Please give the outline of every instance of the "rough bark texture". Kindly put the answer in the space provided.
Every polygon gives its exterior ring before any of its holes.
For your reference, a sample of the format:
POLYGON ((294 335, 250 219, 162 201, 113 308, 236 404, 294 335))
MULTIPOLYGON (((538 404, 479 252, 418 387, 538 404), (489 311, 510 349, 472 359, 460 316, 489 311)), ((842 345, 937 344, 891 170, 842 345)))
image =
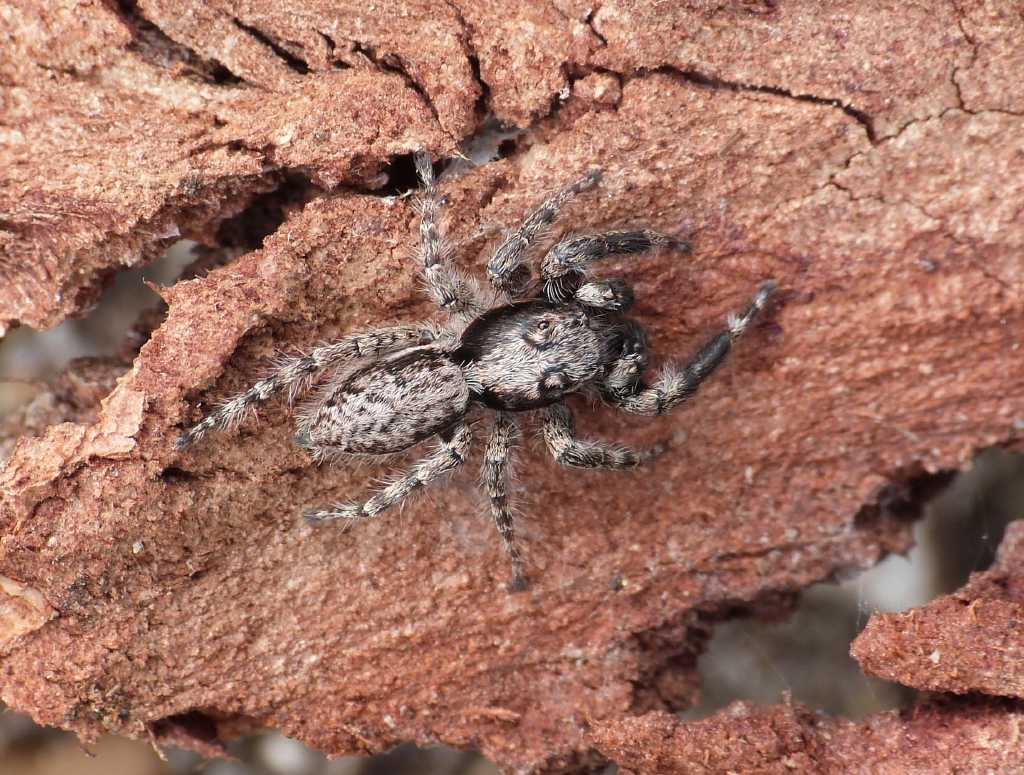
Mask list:
POLYGON ((851 652, 866 671, 903 684, 926 690, 961 694, 973 692, 1024 699, 1024 640, 1021 629, 1024 624, 1024 577, 1019 573, 1024 564, 1024 523, 1018 522, 1008 528, 996 566, 992 570, 974 575, 968 583, 955 593, 905 613, 873 616, 866 629, 854 642, 851 652))
POLYGON ((626 719, 595 723, 588 737, 599 750, 622 766, 624 772, 693 773, 861 773, 875 775, 900 775, 945 772, 970 773, 1019 772, 1024 766, 1024 750, 1020 736, 1024 705, 982 698, 972 702, 937 700, 920 703, 908 711, 880 713, 862 723, 828 717, 794 704, 760 707, 739 701, 704 721, 684 723, 664 712, 654 712, 626 719))
MULTIPOLYGON (((691 771, 697 729, 708 757, 731 738, 735 720, 723 715, 693 726, 644 711, 683 708, 695 699, 694 658, 716 617, 773 606, 807 585, 908 546, 900 508, 913 505, 923 474, 957 468, 985 445, 1021 446, 1024 308, 1024 88, 1018 73, 1024 21, 1012 2, 968 3, 677 3, 394 3, 386 13, 365 4, 252 2, 242 5, 156 0, 111 4, 72 1, 0 8, 2 108, 0 159, 0 321, 46 327, 87 309, 110 272, 151 258, 182 234, 214 247, 226 241, 223 224, 268 190, 309 181, 261 247, 214 271, 163 290, 169 314, 96 408, 19 442, 1 474, 2 700, 89 738, 110 731, 207 747, 241 730, 270 725, 328 752, 376 751, 405 739, 477 747, 507 769, 570 766, 611 757, 631 767, 691 771), (638 445, 669 438, 671 453, 630 476, 555 470, 527 443, 517 484, 534 585, 526 595, 505 593, 506 563, 468 472, 414 505, 347 532, 300 526, 298 510, 359 492, 386 467, 316 467, 293 445, 285 407, 270 405, 241 429, 182 454, 173 450, 174 435, 214 401, 250 383, 275 351, 381 323, 427 317, 410 258, 416 211, 395 193, 399 157, 422 145, 447 156, 491 113, 524 129, 505 158, 444 180, 460 262, 479 273, 484 261, 476 225, 513 225, 546 191, 598 163, 606 179, 566 213, 566 229, 644 224, 693 239, 693 257, 666 253, 601 268, 635 280, 640 318, 662 357, 683 357, 767 276, 781 282, 779 303, 687 410, 647 422, 579 406, 584 430, 638 445)), ((898 740, 940 728, 950 750, 985 769, 989 753, 962 741, 1018 729, 1020 707, 981 699, 853 724, 822 721, 789 706, 748 713, 754 734, 786 739, 763 753, 725 750, 720 770, 763 756, 770 772, 792 758, 847 772, 822 733, 840 735, 856 760, 916 761, 898 740)), ((931 682, 932 666, 903 662, 897 680, 947 690, 992 691, 991 673, 975 665, 967 682, 931 682)), ((913 630, 887 648, 904 653, 922 649, 913 630)), ((1020 744, 1002 760, 1019 766, 1020 744)))

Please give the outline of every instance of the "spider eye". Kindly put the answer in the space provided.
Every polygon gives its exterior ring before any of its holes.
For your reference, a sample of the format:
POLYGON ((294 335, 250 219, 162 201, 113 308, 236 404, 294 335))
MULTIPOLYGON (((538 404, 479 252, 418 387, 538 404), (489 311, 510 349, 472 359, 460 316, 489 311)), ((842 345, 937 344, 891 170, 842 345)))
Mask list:
POLYGON ((530 321, 529 327, 523 333, 524 339, 535 348, 540 349, 544 349, 551 345, 554 337, 555 326, 551 319, 545 318, 530 321))

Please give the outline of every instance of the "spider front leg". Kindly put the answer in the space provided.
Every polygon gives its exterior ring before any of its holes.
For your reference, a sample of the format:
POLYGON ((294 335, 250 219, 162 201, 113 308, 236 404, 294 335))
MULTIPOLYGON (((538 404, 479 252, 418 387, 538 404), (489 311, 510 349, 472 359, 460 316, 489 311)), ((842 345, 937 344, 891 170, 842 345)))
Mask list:
POLYGON ((432 454, 416 463, 403 474, 382 488, 367 500, 342 503, 326 508, 306 510, 303 515, 308 522, 315 523, 331 520, 342 519, 352 522, 373 517, 398 503, 415 491, 435 479, 460 467, 465 463, 472 441, 471 430, 467 424, 461 422, 442 436, 442 442, 432 454))
POLYGON ((543 425, 543 433, 545 441, 552 455, 557 462, 565 466, 587 468, 624 469, 635 467, 652 459, 664 451, 664 445, 658 445, 650 449, 638 451, 621 445, 589 440, 580 440, 576 437, 573 417, 571 412, 565 405, 557 404, 546 409, 543 425))
POLYGON ((589 282, 578 287, 573 295, 576 302, 588 307, 618 312, 625 312, 633 305, 634 297, 632 289, 624 280, 618 279, 589 282))
POLYGON ((601 171, 596 169, 552 195, 527 217, 518 229, 507 236, 495 251, 488 263, 488 277, 493 287, 499 292, 513 298, 518 298, 522 293, 529 278, 529 269, 524 265, 530 249, 567 203, 578 194, 594 186, 601 179, 601 171))
POLYGON ((589 235, 571 235, 565 237, 552 247, 543 260, 540 274, 544 282, 544 294, 552 302, 563 303, 572 298, 580 289, 586 267, 594 261, 615 255, 628 255, 642 253, 662 246, 673 245, 685 251, 689 250, 689 244, 678 242, 658 232, 645 230, 613 231, 589 235))
POLYGON ((634 321, 624 320, 619 334, 621 340, 619 357, 609 368, 601 384, 602 393, 624 394, 634 392, 642 374, 648 363, 648 355, 646 335, 644 328, 634 321))
POLYGON ((519 431, 513 420, 505 413, 498 413, 493 430, 486 448, 482 478, 490 501, 492 514, 504 547, 511 561, 512 575, 509 587, 510 591, 519 591, 525 589, 526 580, 523 570, 523 559, 515 538, 513 514, 510 507, 507 490, 509 464, 513 443, 519 431))
POLYGON ((430 158, 425 152, 418 152, 415 156, 415 164, 422 186, 422 194, 419 202, 420 220, 419 229, 420 237, 419 260, 427 290, 432 300, 442 308, 459 317, 471 318, 483 312, 488 307, 478 283, 454 267, 452 261, 453 248, 445 237, 440 222, 442 199, 438 192, 430 158))
POLYGON ((602 393, 606 400, 624 411, 645 415, 658 415, 669 411, 695 393, 702 382, 709 377, 724 360, 730 350, 732 343, 743 335, 757 315, 764 307, 776 287, 774 281, 765 281, 759 288, 749 306, 740 315, 730 315, 727 329, 714 337, 682 368, 668 367, 652 386, 644 386, 637 371, 634 379, 628 379, 628 363, 618 362, 602 385, 602 393))
POLYGON ((283 359, 269 376, 257 382, 249 389, 224 403, 197 423, 179 435, 175 445, 180 450, 199 440, 212 429, 228 430, 238 425, 249 409, 287 389, 290 401, 306 389, 316 374, 329 367, 351 360, 376 357, 410 347, 427 344, 438 338, 433 329, 425 325, 391 327, 345 337, 329 344, 314 348, 308 353, 283 359))

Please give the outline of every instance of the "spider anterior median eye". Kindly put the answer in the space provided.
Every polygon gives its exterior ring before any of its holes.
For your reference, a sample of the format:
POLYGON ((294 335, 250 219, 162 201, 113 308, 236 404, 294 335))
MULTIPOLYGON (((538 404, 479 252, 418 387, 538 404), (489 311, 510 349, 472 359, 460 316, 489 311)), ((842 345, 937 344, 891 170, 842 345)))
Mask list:
POLYGON ((548 329, 550 325, 548 321, 540 321, 538 324, 538 329, 542 331, 544 331, 548 329))

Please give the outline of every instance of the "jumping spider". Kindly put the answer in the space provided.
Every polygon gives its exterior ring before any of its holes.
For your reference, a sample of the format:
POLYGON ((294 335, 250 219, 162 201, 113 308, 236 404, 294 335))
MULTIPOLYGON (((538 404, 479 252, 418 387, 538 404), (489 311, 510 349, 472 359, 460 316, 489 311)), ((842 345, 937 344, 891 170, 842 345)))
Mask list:
POLYGON ((421 183, 418 259, 428 295, 449 315, 445 324, 400 325, 351 335, 279 363, 271 375, 225 403, 179 436, 177 446, 184 449, 212 429, 236 427, 252 406, 286 390, 290 399, 311 388, 318 375, 330 369, 330 376, 298 414, 296 440, 318 460, 344 455, 385 455, 402 451, 437 434, 441 442, 433 452, 364 500, 309 510, 303 514, 310 523, 338 519, 352 522, 376 516, 425 484, 464 465, 472 443, 468 413, 479 405, 495 411, 495 422, 485 450, 483 478, 493 517, 512 566, 511 589, 525 587, 524 564, 516 539, 506 486, 510 452, 518 432, 513 413, 542 409, 544 440, 556 461, 568 467, 621 469, 636 467, 661 450, 636 451, 619 445, 576 439, 572 414, 563 399, 583 390, 628 413, 661 415, 687 399, 717 367, 768 300, 776 284, 764 281, 745 310, 729 317, 727 328, 709 340, 685 367, 668 367, 650 386, 641 379, 649 358, 643 327, 623 316, 633 302, 633 291, 622 279, 588 280, 584 270, 593 261, 613 255, 638 254, 662 246, 687 247, 659 233, 645 229, 565 236, 548 251, 541 264, 542 285, 530 287, 529 252, 569 200, 598 183, 602 174, 596 169, 550 196, 499 244, 487 266, 491 295, 457 269, 439 221, 442 203, 429 157, 423 151, 414 158, 421 183))

